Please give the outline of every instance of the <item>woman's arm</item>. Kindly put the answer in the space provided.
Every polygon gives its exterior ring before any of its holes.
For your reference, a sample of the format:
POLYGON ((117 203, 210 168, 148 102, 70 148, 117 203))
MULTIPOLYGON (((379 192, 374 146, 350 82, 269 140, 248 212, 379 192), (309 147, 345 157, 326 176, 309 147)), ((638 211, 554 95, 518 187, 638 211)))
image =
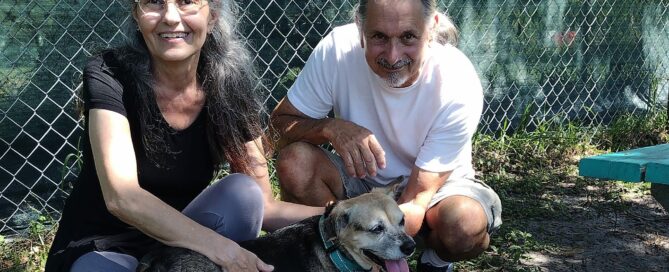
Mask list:
POLYGON ((152 194, 140 187, 138 182, 137 163, 132 143, 129 124, 124 116, 113 111, 97 109, 92 109, 89 114, 89 136, 96 168, 100 182, 105 203, 109 212, 124 222, 137 228, 144 233, 167 245, 186 248, 202 253, 228 271, 271 271, 270 267, 263 263, 253 254, 239 247, 236 243, 197 223, 171 207, 152 194))
POLYGON ((254 178, 263 191, 265 201, 264 206, 264 211, 263 228, 272 231, 290 224, 294 223, 310 216, 322 214, 324 211, 324 207, 314 207, 286 202, 275 199, 270 182, 267 160, 265 158, 261 138, 258 138, 245 144, 249 160, 250 173, 244 173, 254 178))

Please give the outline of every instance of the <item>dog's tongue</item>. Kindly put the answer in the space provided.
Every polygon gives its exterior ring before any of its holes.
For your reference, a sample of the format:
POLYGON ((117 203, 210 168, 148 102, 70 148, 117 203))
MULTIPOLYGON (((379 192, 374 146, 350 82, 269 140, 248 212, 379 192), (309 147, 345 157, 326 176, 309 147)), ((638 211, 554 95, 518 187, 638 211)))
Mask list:
POLYGON ((385 260, 385 267, 387 271, 388 272, 409 272, 408 262, 404 259, 399 259, 401 260, 385 260))

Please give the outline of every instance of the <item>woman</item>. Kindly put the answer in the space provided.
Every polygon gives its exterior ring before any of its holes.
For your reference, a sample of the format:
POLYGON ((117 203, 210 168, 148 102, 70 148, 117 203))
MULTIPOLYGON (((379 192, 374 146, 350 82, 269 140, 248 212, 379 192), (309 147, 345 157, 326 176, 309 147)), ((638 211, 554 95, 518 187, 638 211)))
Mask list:
POLYGON ((132 20, 128 43, 122 47, 102 52, 89 62, 84 73, 83 93, 86 136, 83 147, 84 163, 77 183, 66 203, 46 266, 46 271, 134 271, 141 256, 159 243, 192 249, 205 255, 228 271, 271 271, 272 267, 240 247, 234 242, 255 238, 261 227, 271 230, 321 212, 320 208, 305 207, 273 200, 262 143, 262 127, 259 116, 263 108, 254 95, 256 83, 249 54, 235 34, 234 1, 228 0, 133 0, 132 5, 132 20), (231 175, 206 188, 215 173, 226 162, 234 172, 244 173, 231 175))

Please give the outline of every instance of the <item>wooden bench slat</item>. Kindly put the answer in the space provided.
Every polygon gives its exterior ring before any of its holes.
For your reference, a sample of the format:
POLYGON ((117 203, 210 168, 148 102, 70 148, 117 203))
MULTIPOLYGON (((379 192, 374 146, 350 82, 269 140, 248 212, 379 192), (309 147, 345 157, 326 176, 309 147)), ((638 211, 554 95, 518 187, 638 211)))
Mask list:
POLYGON ((646 181, 655 183, 668 184, 669 186, 669 160, 666 160, 666 162, 654 162, 646 164, 646 181))
POLYGON ((580 160, 579 167, 579 175, 589 177, 608 179, 621 180, 633 182, 638 182, 643 181, 643 177, 645 169, 640 163, 620 161, 615 161, 599 158, 586 158, 580 160))
POLYGON ((650 173, 654 182, 668 181, 664 178, 669 175, 669 144, 652 146, 625 151, 594 156, 581 159, 579 163, 579 175, 583 176, 618 180, 634 182, 644 181, 648 180, 648 176, 650 173), (654 163, 651 172, 646 168, 650 163, 654 163))

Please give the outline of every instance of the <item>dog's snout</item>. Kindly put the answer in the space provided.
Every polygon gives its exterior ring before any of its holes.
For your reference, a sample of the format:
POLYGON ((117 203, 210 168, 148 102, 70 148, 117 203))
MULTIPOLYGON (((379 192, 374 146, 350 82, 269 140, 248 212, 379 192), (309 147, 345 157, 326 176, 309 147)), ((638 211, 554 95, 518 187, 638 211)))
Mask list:
POLYGON ((401 252, 406 255, 410 255, 414 252, 416 245, 416 244, 413 240, 409 240, 404 242, 403 242, 401 246, 400 247, 401 252))

